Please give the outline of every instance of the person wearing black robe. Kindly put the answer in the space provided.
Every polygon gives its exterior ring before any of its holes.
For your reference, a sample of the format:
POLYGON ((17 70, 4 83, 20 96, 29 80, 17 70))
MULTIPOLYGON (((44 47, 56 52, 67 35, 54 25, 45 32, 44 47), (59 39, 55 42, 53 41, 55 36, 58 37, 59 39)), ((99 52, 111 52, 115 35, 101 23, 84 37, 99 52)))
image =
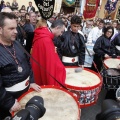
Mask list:
POLYGON ((57 52, 58 52, 60 58, 65 66, 79 66, 83 67, 85 58, 85 50, 84 37, 79 33, 78 32, 81 22, 81 20, 79 16, 76 15, 72 17, 71 20, 71 26, 70 30, 67 31, 63 33, 63 35, 58 38, 56 38, 54 39, 54 43, 57 48, 57 52))
MULTIPOLYGON (((104 30, 104 34, 98 38, 93 48, 93 49, 95 53, 93 61, 94 61, 95 65, 93 63, 92 66, 92 70, 96 71, 97 72, 101 72, 101 73, 105 72, 104 74, 108 75, 106 74, 108 74, 106 70, 106 68, 103 63, 104 59, 108 57, 112 57, 113 58, 117 57, 116 52, 113 48, 115 47, 111 44, 111 41, 110 41, 113 34, 114 34, 114 30, 113 27, 109 26, 104 30), (95 66, 96 64, 96 68, 95 66)), ((117 92, 113 89, 109 89, 109 88, 108 86, 107 92, 105 98, 106 99, 113 99, 115 100, 116 98, 115 93, 117 92)), ((104 80, 103 78, 103 82, 105 82, 104 80)))
POLYGON ((112 45, 110 41, 113 34, 114 34, 114 30, 113 27, 110 26, 108 27, 104 30, 104 34, 98 38, 96 42, 95 43, 94 47, 93 48, 94 53, 95 51, 93 62, 92 67, 91 69, 97 72, 100 72, 103 65, 103 62, 106 57, 115 57, 116 55, 116 53, 113 49, 114 46, 112 45))
POLYGON ((32 88, 37 91, 40 91, 40 86, 39 86, 35 83, 34 82, 34 78, 33 74, 29 60, 27 56, 24 52, 22 48, 21 50, 20 43, 17 41, 15 41, 17 33, 16 26, 17 28, 16 17, 16 16, 11 13, 6 13, 2 12, 4 13, 0 13, 0 120, 1 120, 8 116, 11 116, 10 112, 15 112, 19 110, 20 110, 21 107, 17 99, 19 97, 24 93, 30 88, 32 88))

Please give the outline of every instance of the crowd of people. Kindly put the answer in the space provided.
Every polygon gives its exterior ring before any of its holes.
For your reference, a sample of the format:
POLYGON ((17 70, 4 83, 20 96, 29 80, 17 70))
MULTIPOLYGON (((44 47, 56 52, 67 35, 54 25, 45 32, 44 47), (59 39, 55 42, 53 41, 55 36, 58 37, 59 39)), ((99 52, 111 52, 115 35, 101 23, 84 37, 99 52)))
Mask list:
POLYGON ((67 70, 66 72, 65 66, 77 66, 84 69, 85 58, 87 45, 91 45, 93 47, 93 51, 94 61, 89 69, 93 70, 96 72, 100 72, 102 68, 104 59, 107 57, 116 57, 120 55, 119 49, 115 46, 120 46, 119 23, 115 20, 111 20, 110 17, 104 19, 98 18, 93 19, 89 20, 84 20, 84 17, 79 15, 75 13, 66 14, 62 13, 56 14, 54 13, 50 19, 46 20, 42 19, 39 12, 32 6, 32 2, 29 2, 29 5, 26 9, 24 5, 18 10, 18 3, 14 0, 11 6, 9 3, 5 6, 4 1, 1 2, 0 9, 0 52, 0 70, 0 120, 10 115, 11 111, 18 111, 21 107, 17 99, 20 96, 30 88, 32 88, 39 92, 41 91, 40 85, 52 85, 61 86, 61 83, 64 87, 67 70), (21 46, 31 55, 31 59, 27 54, 26 55, 24 50, 19 47, 21 46))

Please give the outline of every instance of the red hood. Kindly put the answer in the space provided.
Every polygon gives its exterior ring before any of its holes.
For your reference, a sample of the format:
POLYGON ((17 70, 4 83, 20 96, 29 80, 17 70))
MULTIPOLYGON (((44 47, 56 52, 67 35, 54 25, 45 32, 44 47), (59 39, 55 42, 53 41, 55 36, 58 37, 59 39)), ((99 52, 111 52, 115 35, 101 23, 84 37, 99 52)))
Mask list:
POLYGON ((38 40, 44 37, 48 37, 52 39, 53 41, 54 36, 48 29, 47 27, 39 27, 41 28, 37 28, 34 32, 34 36, 33 43, 37 40, 38 40))

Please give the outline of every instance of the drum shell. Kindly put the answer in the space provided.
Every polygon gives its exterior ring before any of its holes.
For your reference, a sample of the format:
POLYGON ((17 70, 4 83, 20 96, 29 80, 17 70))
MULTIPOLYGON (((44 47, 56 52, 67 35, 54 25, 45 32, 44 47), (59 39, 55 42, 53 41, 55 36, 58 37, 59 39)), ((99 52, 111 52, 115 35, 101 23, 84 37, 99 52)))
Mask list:
POLYGON ((105 70, 107 69, 103 69, 101 72, 101 74, 103 78, 103 88, 109 90, 109 89, 113 89, 116 90, 120 85, 120 75, 109 75, 107 74, 107 70, 115 69, 113 68, 108 68, 110 69, 105 70))
MULTIPOLYGON (((99 92, 101 91, 102 83, 102 79, 101 75, 93 71, 86 68, 84 68, 84 70, 92 73, 96 75, 96 77, 97 75, 100 81, 99 83, 93 86, 84 87, 74 86, 73 84, 73 86, 66 83, 65 84, 68 89, 75 94, 76 94, 79 101, 79 103, 81 107, 82 108, 90 106, 96 103, 98 98, 99 92), (92 100, 89 100, 90 99, 92 100)), ((77 67, 73 67, 70 66, 66 68, 73 68, 73 69, 77 67)))
MULTIPOLYGON (((72 119, 70 120, 80 120, 81 111, 79 103, 77 100, 76 96, 72 95, 74 94, 65 89, 55 86, 47 85, 45 86, 41 86, 41 90, 42 89, 40 93, 40 95, 37 91, 36 93, 33 89, 31 89, 20 97, 18 100, 21 104, 22 99, 25 100, 29 94, 33 96, 36 95, 37 92, 40 96, 42 91, 43 91, 43 94, 42 93, 43 97, 42 95, 44 101, 44 105, 46 109, 46 111, 45 115, 41 118, 39 119, 42 120, 46 120, 46 116, 47 116, 47 120, 55 120, 53 115, 55 115, 56 116, 58 115, 56 114, 60 114, 60 116, 58 116, 58 117, 57 120, 61 120, 61 115, 62 114, 62 118, 65 119, 66 117, 66 114, 63 113, 70 113, 70 110, 73 109, 73 107, 72 105, 70 109, 70 106, 66 104, 68 103, 69 104, 72 104, 64 100, 64 96, 59 96, 61 95, 59 94, 54 94, 54 91, 59 91, 63 92, 64 95, 67 95, 65 96, 69 98, 67 99, 71 98, 72 100, 73 102, 74 100, 74 105, 77 105, 75 106, 74 107, 75 108, 77 108, 76 111, 77 111, 77 115, 76 118, 71 118, 71 115, 67 115, 68 116, 72 119), (62 106, 58 101, 57 107, 53 110, 49 110, 52 109, 53 109, 57 102, 57 100, 60 99, 58 98, 63 99, 63 101, 62 106), (50 99, 46 96, 45 97, 44 93, 46 93, 45 89, 46 90, 48 89, 48 93, 50 92, 51 98, 50 99), (61 112, 59 113, 55 114, 57 110, 57 108, 58 110, 60 105, 60 107, 63 106, 62 110, 61 108, 59 112, 61 112), (52 115, 50 115, 50 114, 51 111, 54 114, 52 115), (53 100, 55 101, 54 104, 50 104, 53 102, 53 100), (49 99, 51 102, 51 103, 48 103, 49 99), (52 88, 53 92, 52 94, 51 90, 52 88), (49 107, 49 108, 46 107, 50 106, 49 107), (64 106, 66 107, 65 109, 64 106), (49 88, 50 90, 49 92, 49 88), (59 97, 56 97, 57 96, 59 97)), ((16 113, 12 113, 13 116, 16 113)))

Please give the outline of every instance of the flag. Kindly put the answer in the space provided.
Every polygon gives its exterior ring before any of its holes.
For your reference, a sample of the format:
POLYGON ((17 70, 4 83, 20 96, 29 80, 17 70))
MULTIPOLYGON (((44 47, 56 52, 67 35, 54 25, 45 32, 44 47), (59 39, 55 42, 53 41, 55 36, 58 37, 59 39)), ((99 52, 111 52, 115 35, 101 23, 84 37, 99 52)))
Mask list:
POLYGON ((46 20, 50 18, 53 14, 54 8, 55 0, 34 0, 37 7, 40 13, 42 18, 46 20))
POLYGON ((80 14, 84 15, 83 14, 84 8, 85 6, 86 0, 82 0, 80 4, 81 4, 80 9, 80 14))
POLYGON ((64 3, 68 6, 70 7, 74 5, 75 5, 75 0, 63 0, 63 4, 64 3))
POLYGON ((86 0, 84 12, 83 13, 84 19, 91 19, 95 17, 97 9, 98 9, 99 4, 100 0, 86 0))
POLYGON ((111 12, 115 11, 117 2, 119 1, 117 0, 107 0, 107 2, 105 6, 105 10, 109 13, 107 14, 111 14, 111 12))
POLYGON ((62 0, 55 0, 54 13, 60 13, 61 6, 62 4, 62 0))

